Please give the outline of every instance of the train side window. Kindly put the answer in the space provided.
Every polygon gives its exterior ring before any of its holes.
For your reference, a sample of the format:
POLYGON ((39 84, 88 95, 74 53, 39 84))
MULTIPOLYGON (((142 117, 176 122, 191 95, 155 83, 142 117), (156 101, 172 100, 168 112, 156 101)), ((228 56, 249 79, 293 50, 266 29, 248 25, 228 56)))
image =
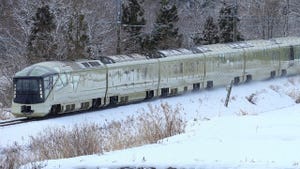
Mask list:
POLYGON ((220 63, 225 63, 229 61, 227 59, 226 61, 225 54, 223 53, 219 55, 218 54, 219 60, 222 62, 220 63))
POLYGON ((146 79, 147 77, 148 71, 148 67, 145 67, 143 71, 143 79, 146 79))
POLYGON ((63 83, 61 79, 62 78, 58 78, 55 86, 55 89, 59 90, 59 89, 63 88, 63 83))
POLYGON ((136 75, 135 73, 136 77, 136 80, 140 80, 140 68, 137 68, 136 71, 136 75))
POLYGON ((290 46, 290 49, 289 60, 294 60, 295 59, 294 50, 293 46, 290 46))
POLYGON ((183 63, 179 63, 181 64, 173 64, 173 73, 176 74, 182 74, 183 72, 183 63))
POLYGON ((68 84, 68 78, 66 74, 60 74, 57 80, 56 86, 55 84, 57 90, 58 90, 64 87, 68 84))
POLYGON ((183 71, 183 63, 180 63, 180 72, 182 75, 183 71))
POLYGON ((76 90, 77 89, 80 78, 80 76, 78 75, 74 75, 72 78, 72 82, 73 90, 76 90))
POLYGON ((53 77, 51 76, 47 76, 49 77, 45 77, 44 80, 44 87, 45 97, 47 97, 52 89, 53 87, 53 77))
POLYGON ((67 74, 61 74, 60 77, 64 87, 65 86, 68 84, 68 78, 67 74))

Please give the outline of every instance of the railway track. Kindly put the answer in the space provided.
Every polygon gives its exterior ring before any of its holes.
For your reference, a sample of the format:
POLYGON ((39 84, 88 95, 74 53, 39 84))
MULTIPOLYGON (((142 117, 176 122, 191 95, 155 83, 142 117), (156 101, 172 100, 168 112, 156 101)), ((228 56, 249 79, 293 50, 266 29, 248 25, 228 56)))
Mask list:
POLYGON ((14 125, 28 122, 32 121, 34 119, 32 119, 25 117, 21 117, 19 118, 12 119, 6 120, 4 120, 0 121, 0 127, 2 127, 14 125))
POLYGON ((51 119, 64 117, 71 116, 72 116, 86 112, 92 112, 91 110, 89 111, 79 111, 72 113, 61 114, 53 115, 42 117, 34 118, 22 117, 6 120, 0 120, 0 128, 3 127, 15 125, 29 122, 36 121, 51 119))

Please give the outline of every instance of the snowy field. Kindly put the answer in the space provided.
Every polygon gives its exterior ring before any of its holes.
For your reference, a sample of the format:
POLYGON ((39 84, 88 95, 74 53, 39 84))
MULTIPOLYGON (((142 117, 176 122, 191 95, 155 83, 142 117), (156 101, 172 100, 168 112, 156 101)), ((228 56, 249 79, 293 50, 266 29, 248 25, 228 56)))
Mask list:
POLYGON ((236 168, 258 168, 264 169, 273 168, 277 169, 288 168, 295 169, 300 168, 300 104, 296 104, 296 100, 300 98, 300 76, 296 77, 292 77, 261 82, 252 82, 252 83, 233 87, 228 108, 224 106, 227 93, 225 87, 218 88, 210 91, 202 91, 165 99, 157 99, 152 101, 93 112, 48 120, 22 124, 15 126, 11 126, 0 128, 0 145, 3 147, 17 142, 19 144, 26 144, 29 136, 33 136, 49 127, 72 126, 76 124, 93 123, 95 122, 101 124, 114 120, 121 120, 132 114, 141 114, 143 109, 147 109, 147 104, 156 105, 166 102, 173 106, 180 105, 184 111, 183 116, 188 122, 185 133, 168 138, 160 141, 156 144, 146 145, 139 147, 111 152, 67 159, 43 161, 44 168, 53 169, 60 168, 64 169, 78 168, 95 169, 100 168, 145 167, 166 168, 170 167, 177 168, 199 168, 203 169, 236 168))

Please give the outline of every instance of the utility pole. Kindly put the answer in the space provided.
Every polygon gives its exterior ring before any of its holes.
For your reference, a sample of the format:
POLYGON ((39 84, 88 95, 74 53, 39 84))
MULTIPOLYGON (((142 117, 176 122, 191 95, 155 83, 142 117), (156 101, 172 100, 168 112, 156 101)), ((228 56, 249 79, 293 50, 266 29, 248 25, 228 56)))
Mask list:
POLYGON ((289 11, 290 13, 289 9, 290 11, 289 7, 290 9, 290 4, 289 0, 286 0, 286 7, 284 9, 285 20, 284 27, 284 35, 285 37, 289 35, 289 11))
POLYGON ((238 8, 237 10, 238 7, 237 0, 235 0, 235 2, 233 4, 233 9, 234 11, 232 12, 233 22, 233 26, 232 24, 233 28, 233 42, 236 42, 237 40, 237 12, 238 8))
POLYGON ((117 12, 117 16, 116 20, 117 24, 117 43, 116 52, 117 54, 121 54, 121 34, 122 18, 122 0, 116 0, 117 2, 116 1, 117 5, 117 9, 116 7, 117 11, 115 12, 117 12))

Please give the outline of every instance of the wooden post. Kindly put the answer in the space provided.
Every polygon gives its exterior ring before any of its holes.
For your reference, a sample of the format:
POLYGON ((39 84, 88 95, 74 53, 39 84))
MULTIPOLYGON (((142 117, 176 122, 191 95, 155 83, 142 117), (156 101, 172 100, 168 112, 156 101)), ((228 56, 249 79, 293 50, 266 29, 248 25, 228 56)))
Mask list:
POLYGON ((117 0, 117 41, 116 52, 118 55, 121 54, 121 35, 122 19, 122 0, 117 0))
POLYGON ((225 102, 225 107, 228 107, 228 105, 231 93, 232 88, 234 81, 232 80, 229 86, 226 88, 227 92, 227 96, 225 102))

